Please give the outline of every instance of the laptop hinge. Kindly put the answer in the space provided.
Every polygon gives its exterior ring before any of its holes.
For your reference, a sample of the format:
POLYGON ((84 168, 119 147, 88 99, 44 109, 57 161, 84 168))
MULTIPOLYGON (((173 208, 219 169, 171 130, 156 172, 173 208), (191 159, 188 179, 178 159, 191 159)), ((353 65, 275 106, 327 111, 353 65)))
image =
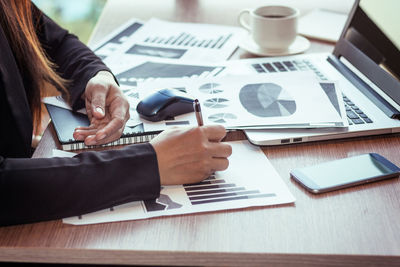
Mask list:
POLYGON ((344 76, 359 90, 367 97, 380 109, 389 117, 395 119, 400 119, 400 112, 375 91, 365 82, 361 79, 344 64, 334 55, 328 55, 327 61, 331 64, 344 76))

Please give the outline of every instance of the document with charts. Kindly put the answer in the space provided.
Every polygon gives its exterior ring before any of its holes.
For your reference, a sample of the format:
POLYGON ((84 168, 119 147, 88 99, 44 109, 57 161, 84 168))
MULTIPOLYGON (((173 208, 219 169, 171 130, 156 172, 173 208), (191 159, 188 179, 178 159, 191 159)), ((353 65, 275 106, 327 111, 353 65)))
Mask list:
MULTIPOLYGON (((294 73, 288 73, 224 76, 204 78, 180 79, 167 79, 137 84, 141 97, 163 88, 174 88, 187 92, 190 97, 199 99, 205 124, 220 124, 229 129, 261 129, 284 128, 313 128, 336 127, 348 127, 347 119, 340 116, 346 112, 343 102, 338 103, 339 112, 322 89, 320 83, 311 72, 294 73)), ((191 114, 187 114, 170 121, 163 121, 155 123, 144 121, 144 127, 147 131, 168 128, 167 125, 195 125, 191 114)), ((341 92, 335 86, 335 94, 340 98, 341 92)))
POLYGON ((164 58, 184 60, 202 60, 210 62, 217 62, 227 59, 237 49, 239 41, 246 34, 245 30, 239 27, 209 24, 194 23, 172 22, 153 18, 145 23, 132 34, 124 39, 124 41, 115 53, 119 53, 129 58, 133 56, 147 56, 157 58, 164 58))
POLYGON ((142 27, 144 23, 138 19, 132 18, 127 22, 116 29, 106 36, 100 41, 95 44, 89 47, 94 51, 97 56, 104 60, 107 56, 112 56, 121 46, 123 44, 141 27, 142 27))
POLYGON ((107 55, 104 60, 108 67, 112 70, 122 87, 130 87, 135 86, 137 81, 149 80, 159 78, 173 78, 207 76, 215 76, 225 68, 219 65, 215 65, 216 62, 220 62, 226 60, 237 49, 239 41, 243 36, 245 32, 242 28, 230 26, 194 23, 170 22, 153 18, 146 22, 139 28, 135 28, 134 34, 123 34, 117 43, 113 42, 95 51, 100 56, 107 55), (112 50, 112 54, 108 53, 112 50))
MULTIPOLYGON (((154 200, 132 202, 104 210, 78 216, 63 219, 63 223, 79 225, 142 219, 154 217, 223 210, 260 206, 276 205, 289 203, 293 203, 295 199, 281 178, 260 148, 251 145, 246 141, 230 142, 233 149, 233 153, 229 159, 230 163, 229 167, 226 171, 217 172, 205 180, 197 184, 173 186, 166 186, 162 187, 159 198, 154 200)), ((69 156, 74 155, 71 153, 67 154, 63 151, 59 152, 55 151, 54 156, 69 156)))

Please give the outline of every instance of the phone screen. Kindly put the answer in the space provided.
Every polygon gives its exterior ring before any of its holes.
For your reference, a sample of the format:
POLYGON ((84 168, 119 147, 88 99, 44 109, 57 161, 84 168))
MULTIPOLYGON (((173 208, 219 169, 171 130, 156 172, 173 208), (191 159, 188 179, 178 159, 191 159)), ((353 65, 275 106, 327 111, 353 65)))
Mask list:
POLYGON ((316 191, 332 188, 344 187, 343 185, 358 183, 365 180, 383 177, 393 177, 398 175, 399 168, 381 156, 376 154, 365 154, 363 155, 357 156, 328 162, 309 167, 305 167, 292 172, 292 177, 300 182, 310 189, 316 191))

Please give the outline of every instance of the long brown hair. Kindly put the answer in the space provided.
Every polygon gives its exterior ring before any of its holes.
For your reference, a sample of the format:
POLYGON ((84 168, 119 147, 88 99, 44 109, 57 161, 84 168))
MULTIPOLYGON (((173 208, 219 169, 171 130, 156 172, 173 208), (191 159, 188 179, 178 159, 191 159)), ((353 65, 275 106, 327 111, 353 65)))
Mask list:
POLYGON ((0 0, 0 23, 9 41, 18 65, 20 71, 24 79, 25 88, 33 118, 35 132, 41 121, 41 98, 49 92, 47 89, 51 87, 61 90, 65 93, 67 92, 65 85, 66 81, 59 76, 55 71, 55 66, 47 57, 39 41, 35 27, 38 27, 38 21, 33 21, 33 17, 40 19, 40 14, 33 14, 33 12, 40 12, 32 8, 31 0, 0 0))

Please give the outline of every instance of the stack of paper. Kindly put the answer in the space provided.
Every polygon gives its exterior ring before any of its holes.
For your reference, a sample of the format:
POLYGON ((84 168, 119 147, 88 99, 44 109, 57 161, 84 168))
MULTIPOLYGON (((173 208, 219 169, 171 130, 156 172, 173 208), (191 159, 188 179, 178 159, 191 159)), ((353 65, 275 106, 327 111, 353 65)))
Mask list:
POLYGON ((134 86, 136 81, 159 78, 186 77, 216 75, 221 71, 222 67, 214 64, 214 62, 225 61, 237 49, 239 40, 244 36, 245 32, 242 28, 229 26, 191 23, 183 23, 163 21, 155 18, 145 23, 133 20, 108 36, 94 48, 96 54, 103 58, 105 62, 117 76, 120 83, 126 85, 134 86))
MULTIPOLYGON (((141 119, 135 111, 136 104, 148 94, 167 87, 181 90, 200 100, 205 124, 223 124, 226 128, 237 129, 305 128, 338 127, 348 126, 342 101, 337 101, 336 108, 332 103, 313 74, 305 72, 291 72, 263 75, 259 74, 227 76, 223 75, 226 66, 225 61, 237 48, 239 42, 246 33, 242 28, 218 25, 170 22, 157 19, 152 19, 147 22, 132 20, 108 36, 93 49, 113 71, 132 107, 130 123, 133 125, 143 123, 145 131, 155 131, 162 130, 175 125, 172 121, 154 123, 141 119)), ((188 114, 175 118, 175 123, 197 126, 194 114, 188 114)), ((340 90, 335 86, 334 99, 341 100, 340 90)))
MULTIPOLYGON (((202 106, 203 119, 205 124, 220 124, 229 129, 260 129, 283 128, 310 128, 333 127, 344 127, 348 125, 347 119, 340 116, 345 113, 344 105, 340 101, 339 112, 333 106, 313 73, 303 72, 296 73, 280 73, 265 75, 226 76, 190 79, 165 79, 138 84, 138 89, 144 97, 158 89, 167 88, 178 88, 185 91, 193 98, 198 98, 202 106)), ((161 122, 155 123, 144 121, 145 130, 163 129, 177 125, 197 125, 193 113, 175 118, 176 124, 169 122, 161 122)), ((341 93, 336 90, 336 98, 339 99, 341 93)))

